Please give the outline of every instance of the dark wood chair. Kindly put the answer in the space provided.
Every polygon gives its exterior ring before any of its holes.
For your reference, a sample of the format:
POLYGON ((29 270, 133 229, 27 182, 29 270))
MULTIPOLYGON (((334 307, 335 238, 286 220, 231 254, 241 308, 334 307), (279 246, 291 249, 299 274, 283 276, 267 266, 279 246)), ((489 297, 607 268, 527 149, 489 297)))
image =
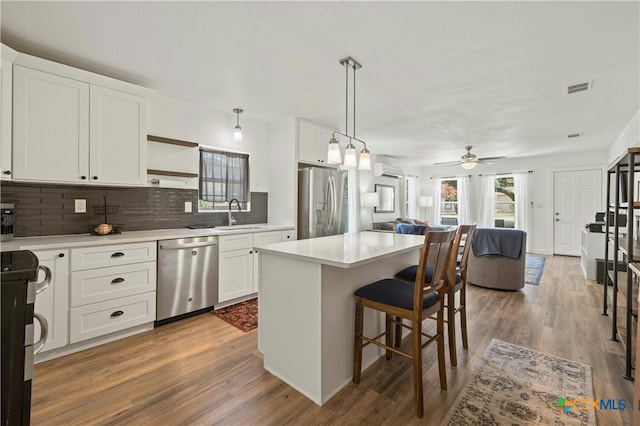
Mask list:
MULTIPOLYGON (((447 325, 450 361, 453 367, 457 365, 456 335, 455 315, 460 312, 462 342, 464 348, 468 348, 468 342, 466 308, 466 291, 468 259, 471 248, 472 237, 476 227, 475 225, 460 225, 457 230, 451 252, 445 279, 445 291, 447 296, 445 306, 447 313, 447 325), (459 293, 459 300, 456 304, 456 293, 459 293)), ((413 265, 397 273, 396 278, 412 282, 416 280, 416 274, 419 269, 418 265, 413 265)), ((428 281, 433 273, 432 266, 426 266, 425 276, 428 281)))
POLYGON ((362 363, 362 347, 372 344, 385 348, 387 359, 391 359, 394 352, 413 360, 413 384, 416 415, 421 418, 424 416, 422 369, 422 348, 435 341, 437 345, 440 385, 442 389, 447 389, 444 353, 444 277, 448 264, 455 231, 444 231, 440 232, 428 231, 420 255, 418 272, 413 283, 396 279, 383 279, 360 288, 355 293, 355 322, 354 345, 353 380, 356 384, 360 382, 362 363), (385 331, 373 338, 363 336, 363 315, 364 307, 377 310, 385 313, 386 324, 385 331), (400 350, 401 335, 402 327, 410 329, 412 338, 412 352, 408 353, 400 350), (422 321, 432 315, 436 315, 437 323, 435 335, 431 336, 422 331, 422 321), (425 273, 427 262, 434 265, 430 280, 426 280, 425 273), (394 330, 391 324, 395 324, 395 342, 393 338, 394 330), (428 337, 426 341, 422 342, 422 336, 428 337), (407 320, 411 325, 405 324, 402 319, 407 320), (385 342, 380 341, 384 336, 385 342))

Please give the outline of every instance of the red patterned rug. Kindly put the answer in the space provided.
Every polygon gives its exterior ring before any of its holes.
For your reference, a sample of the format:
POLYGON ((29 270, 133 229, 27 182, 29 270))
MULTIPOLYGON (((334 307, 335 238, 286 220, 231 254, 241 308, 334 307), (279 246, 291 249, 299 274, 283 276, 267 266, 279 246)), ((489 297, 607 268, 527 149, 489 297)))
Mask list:
POLYGON ((258 327, 258 305, 257 298, 242 302, 223 308, 212 311, 213 314, 228 323, 244 332, 248 332, 258 327))

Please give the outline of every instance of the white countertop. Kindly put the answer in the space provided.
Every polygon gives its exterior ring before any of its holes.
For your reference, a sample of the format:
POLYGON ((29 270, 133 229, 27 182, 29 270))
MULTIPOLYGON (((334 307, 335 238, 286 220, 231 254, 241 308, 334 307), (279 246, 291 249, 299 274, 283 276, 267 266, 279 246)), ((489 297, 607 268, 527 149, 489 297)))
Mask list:
POLYGON ((297 258, 308 261, 344 268, 354 267, 386 257, 414 250, 423 246, 425 236, 421 235, 414 235, 372 232, 363 232, 359 233, 338 235, 278 243, 260 246, 261 252, 297 258))
POLYGON ((23 237, 0 243, 0 250, 4 251, 19 250, 42 250, 81 247, 109 244, 116 244, 153 241, 160 240, 208 236, 216 236, 284 230, 294 229, 292 226, 279 226, 264 224, 254 224, 250 225, 236 225, 229 229, 229 227, 198 229, 179 228, 142 231, 124 231, 120 234, 114 234, 102 236, 88 234, 80 234, 34 237, 23 237))

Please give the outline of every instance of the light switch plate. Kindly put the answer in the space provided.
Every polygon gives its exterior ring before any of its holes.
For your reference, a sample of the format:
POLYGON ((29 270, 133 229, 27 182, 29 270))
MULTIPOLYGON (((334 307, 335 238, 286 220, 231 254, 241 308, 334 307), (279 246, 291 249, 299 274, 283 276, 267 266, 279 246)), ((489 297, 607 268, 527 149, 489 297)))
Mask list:
POLYGON ((192 202, 188 201, 186 201, 184 207, 184 211, 187 213, 191 213, 192 211, 192 202))
POLYGON ((84 199, 75 199, 75 213, 86 213, 86 200, 84 199))

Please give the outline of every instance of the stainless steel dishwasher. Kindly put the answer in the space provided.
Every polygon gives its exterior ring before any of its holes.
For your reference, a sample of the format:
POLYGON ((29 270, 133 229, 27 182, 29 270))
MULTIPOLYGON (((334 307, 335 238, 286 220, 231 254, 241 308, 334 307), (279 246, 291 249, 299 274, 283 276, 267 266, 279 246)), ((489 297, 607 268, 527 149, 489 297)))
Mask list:
POLYGON ((214 306, 218 301, 218 236, 213 236, 186 238, 158 241, 158 273, 156 325, 160 325, 170 321, 203 311, 214 306))

